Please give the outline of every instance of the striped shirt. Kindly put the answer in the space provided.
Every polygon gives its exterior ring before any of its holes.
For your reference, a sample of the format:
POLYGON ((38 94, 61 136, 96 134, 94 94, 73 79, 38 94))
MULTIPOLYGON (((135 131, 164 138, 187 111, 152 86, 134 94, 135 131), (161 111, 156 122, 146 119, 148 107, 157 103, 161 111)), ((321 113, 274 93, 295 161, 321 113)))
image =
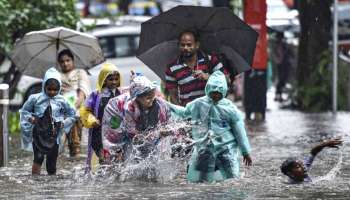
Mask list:
POLYGON ((170 90, 171 89, 178 89, 179 93, 179 98, 181 105, 185 105, 195 99, 201 97, 205 95, 205 86, 207 81, 198 79, 193 76, 193 70, 198 70, 202 70, 205 74, 206 73, 212 72, 216 70, 220 70, 224 72, 224 74, 229 74, 228 70, 224 68, 223 64, 219 61, 218 57, 214 55, 207 55, 207 58, 203 52, 198 52, 197 55, 198 56, 197 60, 197 64, 192 71, 192 69, 180 58, 168 65, 166 72, 166 89, 170 90))

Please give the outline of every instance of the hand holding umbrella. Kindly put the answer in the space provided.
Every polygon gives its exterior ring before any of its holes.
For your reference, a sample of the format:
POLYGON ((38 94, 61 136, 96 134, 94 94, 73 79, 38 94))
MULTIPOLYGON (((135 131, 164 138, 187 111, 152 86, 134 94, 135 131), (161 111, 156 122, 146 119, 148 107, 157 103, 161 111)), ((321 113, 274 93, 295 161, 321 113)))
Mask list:
POLYGON ((50 29, 38 31, 33 31, 28 33, 20 40, 16 43, 14 49, 11 53, 11 58, 14 63, 23 74, 40 78, 43 76, 47 69, 53 66, 58 66, 57 61, 58 52, 62 51, 64 49, 69 49, 73 54, 75 58, 74 63, 77 68, 86 69, 92 68, 96 65, 101 63, 105 60, 101 49, 98 42, 97 38, 91 35, 62 27, 58 27, 50 29))
MULTIPOLYGON (((240 73, 249 69, 251 65, 255 50, 258 34, 248 25, 226 8, 203 7, 197 6, 178 6, 149 20, 141 24, 141 29, 140 44, 137 53, 137 57, 149 67, 163 80, 165 80, 165 72, 167 64, 179 55, 179 42, 178 38, 180 34, 188 30, 197 32, 199 35, 199 42, 202 50, 208 53, 212 53, 223 54, 227 60, 227 67, 231 68, 234 72, 240 73)), ((200 77, 205 78, 202 74, 200 77)))

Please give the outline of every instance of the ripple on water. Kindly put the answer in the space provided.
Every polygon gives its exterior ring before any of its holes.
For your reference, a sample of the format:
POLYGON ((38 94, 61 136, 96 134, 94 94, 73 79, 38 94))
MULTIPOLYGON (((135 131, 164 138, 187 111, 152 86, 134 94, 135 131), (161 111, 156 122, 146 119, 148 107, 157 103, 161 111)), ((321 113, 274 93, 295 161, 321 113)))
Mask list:
MULTIPOLYGON (((249 124, 248 129, 252 150, 253 166, 249 168, 241 167, 241 180, 230 180, 213 184, 190 184, 185 181, 185 165, 178 166, 170 162, 164 162, 158 173, 165 178, 167 174, 170 178, 158 179, 158 183, 142 180, 127 179, 121 181, 118 174, 104 173, 90 177, 84 175, 84 159, 76 160, 70 160, 66 154, 60 156, 58 163, 58 176, 43 175, 34 177, 30 175, 32 155, 27 153, 13 152, 8 168, 0 168, 0 199, 162 199, 166 200, 175 199, 199 199, 203 200, 220 199, 325 199, 350 199, 350 156, 349 152, 350 114, 346 113, 339 113, 335 119, 329 113, 311 114, 294 111, 280 110, 276 110, 267 113, 266 123, 260 124, 249 124), (306 156, 311 147, 323 139, 337 136, 342 136, 345 142, 344 146, 339 150, 327 149, 318 156, 310 173, 316 180, 311 184, 289 185, 284 183, 288 180, 280 172, 280 163, 289 156, 306 156)), ((46 174, 43 167, 43 174, 46 174)))

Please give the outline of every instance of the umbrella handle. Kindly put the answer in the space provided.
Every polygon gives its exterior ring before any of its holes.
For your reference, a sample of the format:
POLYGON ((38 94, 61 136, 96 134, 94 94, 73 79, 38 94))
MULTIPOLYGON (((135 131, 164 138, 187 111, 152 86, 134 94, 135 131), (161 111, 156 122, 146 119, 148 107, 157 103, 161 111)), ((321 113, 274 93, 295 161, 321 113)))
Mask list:
POLYGON ((57 38, 56 41, 56 49, 58 53, 59 47, 59 38, 57 38))
POLYGON ((59 65, 58 56, 59 44, 59 40, 57 37, 56 42, 56 59, 55 57, 56 63, 56 67, 60 66, 59 65))

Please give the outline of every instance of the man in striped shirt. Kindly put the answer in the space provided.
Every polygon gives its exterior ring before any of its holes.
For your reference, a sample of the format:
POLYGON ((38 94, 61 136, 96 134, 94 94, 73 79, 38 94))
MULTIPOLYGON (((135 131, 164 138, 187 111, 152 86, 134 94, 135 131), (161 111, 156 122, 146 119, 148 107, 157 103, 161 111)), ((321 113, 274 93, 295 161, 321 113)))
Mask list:
POLYGON ((228 70, 224 68, 223 64, 221 63, 216 55, 208 55, 199 49, 199 45, 198 36, 195 32, 189 31, 185 31, 180 34, 179 38, 179 42, 180 56, 176 60, 172 62, 167 66, 166 75, 166 84, 165 86, 169 93, 170 97, 170 101, 175 104, 184 106, 188 103, 197 98, 205 95, 205 86, 210 74, 211 73, 216 70, 221 70, 224 74, 228 76, 228 70))

